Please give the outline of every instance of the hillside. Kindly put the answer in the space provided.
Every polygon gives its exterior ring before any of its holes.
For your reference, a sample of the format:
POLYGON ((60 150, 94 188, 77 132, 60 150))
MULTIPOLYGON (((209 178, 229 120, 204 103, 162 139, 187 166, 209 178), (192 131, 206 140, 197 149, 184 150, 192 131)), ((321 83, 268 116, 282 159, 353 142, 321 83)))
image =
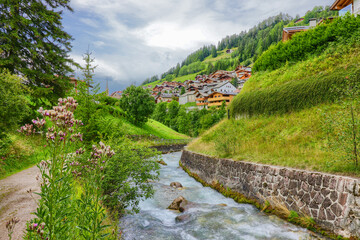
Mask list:
MULTIPOLYGON (((331 148, 330 143, 337 139, 329 130, 333 123, 339 121, 345 126, 346 112, 347 107, 357 103, 356 99, 352 102, 343 100, 342 105, 337 103, 345 83, 349 78, 359 83, 360 44, 359 40, 360 34, 359 30, 360 19, 349 16, 319 27, 305 34, 300 34, 285 44, 289 45, 296 46, 306 38, 314 40, 322 51, 315 50, 319 48, 306 49, 306 45, 301 45, 305 48, 297 48, 297 52, 305 56, 286 63, 279 67, 256 73, 247 81, 242 92, 236 97, 230 106, 232 120, 225 120, 208 131, 188 146, 189 150, 204 153, 209 155, 247 161, 341 174, 360 176, 360 170, 347 158, 342 157, 346 151, 353 151, 340 148, 331 148), (326 41, 322 44, 311 38, 324 28, 331 29, 336 26, 342 30, 342 35, 326 41)), ((261 59, 278 57, 280 50, 276 48, 283 44, 279 45, 265 52, 255 64, 261 65, 261 59)), ((346 139, 347 130, 343 132, 336 132, 333 134, 341 134, 339 141, 346 139)), ((286 49, 281 48, 282 56, 289 56, 286 49)), ((355 112, 356 119, 360 119, 359 111, 355 112)), ((340 127, 330 131, 338 131, 341 126, 336 126, 340 127)))
POLYGON ((209 74, 218 70, 234 70, 238 65, 250 66, 256 61, 259 56, 271 46, 276 45, 282 38, 282 32, 284 27, 298 25, 309 25, 309 18, 325 18, 331 16, 336 16, 338 12, 330 11, 328 7, 322 7, 320 6, 308 11, 304 17, 304 21, 300 23, 295 23, 296 20, 287 14, 280 14, 276 16, 268 18, 252 28, 248 31, 244 31, 238 34, 234 34, 226 37, 219 41, 217 46, 212 45, 203 47, 187 56, 183 62, 178 64, 159 76, 155 75, 145 80, 142 85, 148 86, 149 85, 154 86, 165 81, 178 81, 183 82, 186 80, 194 80, 195 76, 199 74, 209 74))

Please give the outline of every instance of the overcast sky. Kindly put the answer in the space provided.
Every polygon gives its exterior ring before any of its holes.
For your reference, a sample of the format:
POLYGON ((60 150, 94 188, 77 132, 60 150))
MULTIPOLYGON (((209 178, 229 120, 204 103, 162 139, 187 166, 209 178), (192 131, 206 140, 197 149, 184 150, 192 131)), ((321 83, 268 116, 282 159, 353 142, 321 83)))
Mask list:
POLYGON ((65 30, 74 37, 73 46, 71 57, 79 63, 83 64, 82 55, 89 47, 92 52, 98 66, 96 70, 96 81, 100 82, 103 91, 108 78, 110 92, 121 90, 134 83, 139 84, 148 77, 162 73, 183 60, 186 56, 204 45, 215 44, 225 36, 234 34, 250 28, 266 18, 282 13, 287 13, 294 17, 298 14, 303 16, 307 10, 311 10, 315 6, 321 6, 330 5, 334 0, 226 0, 72 0, 71 5, 74 10, 74 13, 65 12, 63 21, 65 30))

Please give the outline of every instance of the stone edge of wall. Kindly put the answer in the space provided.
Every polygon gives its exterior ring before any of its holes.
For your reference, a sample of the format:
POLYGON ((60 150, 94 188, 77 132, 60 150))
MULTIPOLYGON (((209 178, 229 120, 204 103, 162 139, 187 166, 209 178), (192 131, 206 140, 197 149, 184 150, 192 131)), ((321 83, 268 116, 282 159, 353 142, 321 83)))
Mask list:
POLYGON ((360 178, 355 178, 305 170, 269 165, 226 159, 217 158, 193 152, 184 149, 180 161, 189 171, 196 174, 205 182, 209 184, 217 182, 230 189, 243 195, 249 199, 263 203, 266 201, 270 201, 275 198, 279 200, 290 210, 302 213, 313 218, 320 227, 324 229, 344 237, 355 237, 360 238, 360 178))
POLYGON ((152 146, 149 148, 155 149, 160 152, 164 154, 164 153, 168 153, 180 151, 184 149, 184 147, 188 144, 172 144, 168 145, 152 146))

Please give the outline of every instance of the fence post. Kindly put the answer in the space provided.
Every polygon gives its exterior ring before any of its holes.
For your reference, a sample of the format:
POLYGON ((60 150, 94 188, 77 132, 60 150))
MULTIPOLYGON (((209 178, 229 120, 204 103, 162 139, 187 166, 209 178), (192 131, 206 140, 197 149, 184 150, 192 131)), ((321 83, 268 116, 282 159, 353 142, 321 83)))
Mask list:
POLYGON ((228 109, 227 113, 228 111, 228 118, 230 121, 230 110, 228 109))

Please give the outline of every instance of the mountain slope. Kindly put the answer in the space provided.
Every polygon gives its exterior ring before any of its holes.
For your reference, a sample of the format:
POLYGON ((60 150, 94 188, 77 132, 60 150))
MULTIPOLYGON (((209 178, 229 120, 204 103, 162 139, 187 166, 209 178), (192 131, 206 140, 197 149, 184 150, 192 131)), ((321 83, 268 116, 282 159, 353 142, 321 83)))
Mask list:
MULTIPOLYGON (((245 84, 243 90, 230 105, 230 109, 233 119, 225 120, 205 133, 189 145, 188 149, 214 156, 283 166, 356 176, 360 176, 360 172, 351 161, 343 157, 344 152, 340 149, 336 150, 329 148, 329 143, 334 140, 327 130, 329 124, 328 117, 343 113, 344 108, 335 101, 339 96, 339 91, 344 87, 343 83, 349 78, 359 82, 360 42, 360 32, 356 24, 347 24, 349 19, 344 18, 333 23, 340 27, 353 28, 352 33, 345 37, 335 38, 319 53, 309 53, 306 58, 299 58, 276 69, 255 73, 245 84)), ((350 20, 360 23, 360 18, 348 16, 350 20)), ((295 38, 289 42, 300 40, 295 38)))

